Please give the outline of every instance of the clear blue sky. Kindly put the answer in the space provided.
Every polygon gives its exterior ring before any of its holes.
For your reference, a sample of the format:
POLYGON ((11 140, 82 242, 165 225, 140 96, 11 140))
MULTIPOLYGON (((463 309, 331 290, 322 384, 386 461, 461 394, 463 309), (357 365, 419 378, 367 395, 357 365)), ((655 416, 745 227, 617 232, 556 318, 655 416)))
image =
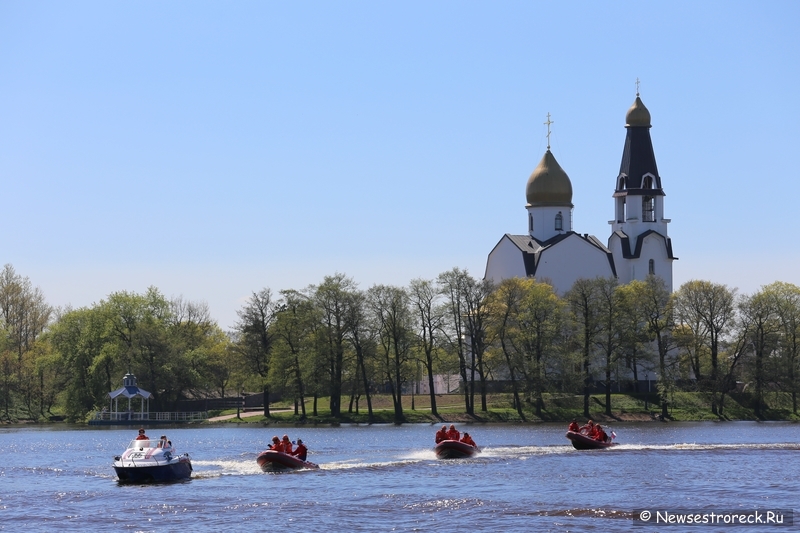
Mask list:
POLYGON ((341 271, 366 288, 376 283, 406 285, 413 277, 432 278, 456 266, 482 278, 487 254, 505 233, 526 233, 525 182, 546 149, 546 114, 553 115, 552 151, 573 182, 574 230, 607 240, 613 215, 612 194, 622 155, 625 113, 635 98, 635 79, 641 79, 641 97, 652 114, 652 137, 665 193, 665 209, 675 254, 675 287, 691 279, 709 279, 751 293, 776 280, 800 284, 797 156, 800 145, 800 2, 679 1, 675 2, 213 2, 1 1, 0 6, 0 173, 2 216, 0 258, 41 288, 51 305, 83 307, 121 290, 141 292, 153 284, 166 295, 207 302, 223 329, 233 327, 238 309, 253 290, 303 288, 341 271))

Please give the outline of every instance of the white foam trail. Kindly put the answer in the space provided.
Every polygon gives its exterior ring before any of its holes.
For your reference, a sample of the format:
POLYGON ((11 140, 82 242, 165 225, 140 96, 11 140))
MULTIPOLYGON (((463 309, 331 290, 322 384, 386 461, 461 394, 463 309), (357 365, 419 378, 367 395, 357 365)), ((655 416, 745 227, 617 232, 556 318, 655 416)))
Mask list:
POLYGON ((753 450, 776 449, 800 449, 800 445, 796 443, 729 443, 725 444, 707 443, 675 443, 673 444, 622 444, 612 449, 621 450, 686 450, 690 451, 694 450, 698 451, 707 450, 737 450, 748 449, 753 450))
POLYGON ((221 460, 214 460, 210 461, 193 461, 193 467, 199 467, 201 467, 199 473, 197 468, 193 471, 193 476, 204 477, 210 477, 228 475, 245 475, 260 474, 262 472, 255 460, 247 461, 221 460), (202 467, 218 467, 215 469, 204 471, 202 467))

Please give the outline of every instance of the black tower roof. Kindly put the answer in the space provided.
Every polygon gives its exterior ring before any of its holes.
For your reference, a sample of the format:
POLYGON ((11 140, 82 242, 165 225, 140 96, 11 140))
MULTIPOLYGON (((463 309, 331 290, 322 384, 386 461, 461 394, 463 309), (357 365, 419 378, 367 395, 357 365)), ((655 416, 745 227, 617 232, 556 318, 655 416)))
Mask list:
POLYGON ((615 185, 616 196, 621 195, 664 195, 650 136, 650 114, 637 94, 636 100, 626 115, 626 126, 627 131, 619 176, 615 185), (652 185, 648 189, 643 188, 644 177, 649 174, 654 178, 652 185), (622 187, 620 178, 624 178, 622 182, 622 187))

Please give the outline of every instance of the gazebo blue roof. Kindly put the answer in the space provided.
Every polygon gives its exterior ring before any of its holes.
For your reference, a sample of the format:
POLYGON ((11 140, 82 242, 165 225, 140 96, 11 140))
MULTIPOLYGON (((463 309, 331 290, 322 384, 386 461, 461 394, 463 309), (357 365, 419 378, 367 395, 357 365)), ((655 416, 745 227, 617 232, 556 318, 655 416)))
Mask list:
POLYGON ((138 387, 136 377, 128 372, 123 379, 123 387, 109 393, 108 396, 112 399, 118 398, 120 395, 129 399, 136 398, 149 399, 154 397, 152 393, 138 387))
POLYGON ((107 394, 112 399, 123 396, 129 399, 139 397, 145 399, 149 399, 154 397, 153 394, 147 391, 136 386, 124 386, 107 394))

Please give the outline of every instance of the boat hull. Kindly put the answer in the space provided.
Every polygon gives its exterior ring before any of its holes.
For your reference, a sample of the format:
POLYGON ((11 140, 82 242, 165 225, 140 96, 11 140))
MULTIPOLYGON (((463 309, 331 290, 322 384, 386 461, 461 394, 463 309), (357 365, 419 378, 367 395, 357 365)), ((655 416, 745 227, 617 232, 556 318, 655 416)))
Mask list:
POLYGON ((618 444, 609 440, 605 442, 599 441, 577 432, 569 431, 566 433, 566 437, 570 440, 574 448, 579 450, 600 449, 609 448, 618 444))
POLYGON ((479 452, 478 448, 462 442, 453 440, 445 440, 435 445, 434 451, 438 459, 452 459, 469 458, 479 452))
POLYGON ((265 472, 274 472, 304 469, 319 469, 318 465, 307 461, 303 461, 296 457, 285 453, 272 450, 267 450, 260 453, 257 457, 256 461, 260 468, 265 472))
POLYGON ((173 463, 151 466, 113 466, 120 482, 129 483, 139 483, 162 482, 177 481, 191 478, 192 468, 191 461, 187 458, 178 458, 173 463))

